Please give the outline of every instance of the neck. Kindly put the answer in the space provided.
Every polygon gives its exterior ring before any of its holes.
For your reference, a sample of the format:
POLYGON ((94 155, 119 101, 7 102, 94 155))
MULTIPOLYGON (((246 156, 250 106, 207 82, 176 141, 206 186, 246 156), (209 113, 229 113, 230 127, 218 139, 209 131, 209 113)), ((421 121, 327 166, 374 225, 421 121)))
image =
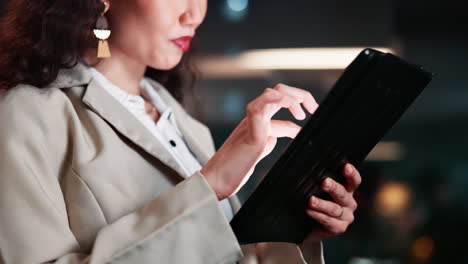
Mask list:
MULTIPOLYGON (((140 82, 146 70, 146 66, 140 62, 129 57, 125 54, 121 52, 117 49, 112 49, 112 57, 103 59, 93 67, 97 70, 107 78, 111 82, 118 87, 131 94, 140 95, 141 91, 140 82)), ((91 65, 93 60, 95 60, 95 54, 90 54, 82 59, 87 63, 91 65)))

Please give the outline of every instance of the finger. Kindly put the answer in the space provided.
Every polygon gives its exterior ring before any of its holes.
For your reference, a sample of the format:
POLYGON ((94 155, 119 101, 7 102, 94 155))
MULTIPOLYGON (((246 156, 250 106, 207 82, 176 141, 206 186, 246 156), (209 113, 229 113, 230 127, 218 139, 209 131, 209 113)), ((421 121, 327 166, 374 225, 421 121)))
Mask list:
POLYGON ((290 101, 290 105, 289 110, 296 120, 304 120, 306 117, 306 115, 300 104, 295 98, 288 95, 286 95, 285 98, 285 100, 289 100, 290 101))
POLYGON ((284 137, 295 138, 302 128, 302 127, 298 125, 291 121, 279 120, 271 120, 271 128, 269 136, 272 136, 277 138, 282 137, 284 137))
POLYGON ((348 182, 345 184, 345 188, 350 192, 354 192, 358 187, 361 184, 362 180, 361 176, 359 172, 352 164, 349 163, 344 166, 343 170, 343 174, 348 182))
MULTIPOLYGON (((294 97, 289 95, 289 94, 279 91, 269 88, 273 91, 275 91, 283 94, 283 96, 282 100, 284 100, 284 102, 279 102, 282 103, 282 107, 287 107, 288 109, 294 117, 295 118, 299 120, 303 120, 307 117, 304 111, 301 106, 301 102, 299 101, 294 97)), ((275 114, 273 113, 272 117, 275 114)))
POLYGON ((291 100, 284 100, 286 95, 278 91, 274 90, 268 87, 261 95, 252 101, 247 105, 247 115, 251 117, 258 118, 265 120, 271 119, 271 118, 279 109, 283 107, 287 108, 291 107, 291 100))
POLYGON ((335 202, 342 206, 350 206, 354 204, 352 203, 355 203, 354 199, 350 193, 345 189, 345 187, 337 182, 330 178, 327 178, 323 181, 322 186, 323 190, 327 192, 332 197, 335 202))
POLYGON ((319 106, 315 99, 310 92, 307 91, 302 89, 290 86, 283 84, 279 83, 281 84, 277 84, 274 88, 276 90, 281 91, 295 98, 299 103, 303 104, 306 109, 311 113, 314 113, 318 107, 319 106))
POLYGON ((338 219, 327 215, 323 213, 313 210, 307 209, 306 211, 309 216, 316 220, 324 227, 325 231, 326 231, 334 235, 337 235, 345 232, 349 224, 349 223, 338 219))
POLYGON ((333 202, 321 199, 317 197, 312 196, 309 200, 309 209, 315 210, 325 214, 332 217, 338 218, 341 220, 350 221, 351 223, 354 219, 354 215, 352 213, 350 214, 346 208, 337 204, 333 202))
POLYGON ((254 144, 259 143, 264 143, 265 138, 265 134, 270 134, 268 123, 272 116, 281 108, 288 108, 295 118, 300 119, 305 119, 305 114, 299 103, 292 97, 288 95, 270 88, 266 88, 263 94, 251 102, 247 106, 247 114, 249 121, 249 126, 253 129, 250 129, 251 137, 254 144))
MULTIPOLYGON (((271 114, 266 113, 265 105, 271 104, 279 101, 285 96, 282 94, 272 89, 266 89, 264 93, 259 97, 249 103, 246 108, 248 125, 251 129, 249 130, 251 134, 250 137, 254 142, 253 143, 261 142, 266 139, 265 135, 269 134, 268 130, 270 127, 269 123, 270 118, 268 116, 271 114)), ((277 107, 278 110, 281 107, 277 107)))
POLYGON ((295 118, 300 119, 305 119, 305 114, 298 102, 291 97, 278 91, 274 90, 270 88, 267 88, 262 95, 257 98, 251 102, 247 106, 247 115, 249 118, 251 127, 254 128, 253 133, 254 138, 257 138, 263 136, 265 128, 265 126, 267 123, 278 110, 282 108, 288 108, 295 118))

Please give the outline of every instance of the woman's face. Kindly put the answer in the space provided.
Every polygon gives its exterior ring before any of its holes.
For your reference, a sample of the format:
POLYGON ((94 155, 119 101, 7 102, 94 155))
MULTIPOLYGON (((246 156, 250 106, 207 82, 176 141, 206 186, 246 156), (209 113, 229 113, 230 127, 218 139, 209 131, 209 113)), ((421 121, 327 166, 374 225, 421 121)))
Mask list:
POLYGON ((176 66, 180 61, 184 52, 188 49, 190 38, 194 36, 197 27, 201 24, 205 17, 207 9, 207 0, 110 0, 110 8, 107 15, 112 33, 109 39, 109 43, 111 52, 116 49, 125 56, 151 67, 162 70, 167 70, 176 66))

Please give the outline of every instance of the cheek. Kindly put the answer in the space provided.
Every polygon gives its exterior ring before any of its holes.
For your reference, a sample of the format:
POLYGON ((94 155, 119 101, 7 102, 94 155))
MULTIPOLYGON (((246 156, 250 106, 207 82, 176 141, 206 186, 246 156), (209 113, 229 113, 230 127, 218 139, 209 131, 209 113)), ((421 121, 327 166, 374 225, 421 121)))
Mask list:
POLYGON ((140 40, 144 46, 141 50, 143 54, 140 54, 143 59, 149 64, 157 64, 161 68, 174 67, 174 63, 177 65, 180 55, 173 46, 171 39, 178 37, 179 32, 177 32, 178 20, 178 8, 174 3, 178 1, 158 0, 140 0, 140 5, 141 15, 140 40))
POLYGON ((178 21, 180 12, 180 7, 175 3, 179 1, 169 0, 140 0, 139 3, 138 9, 141 10, 140 16, 142 25, 153 35, 157 34, 162 36, 167 35, 166 37, 169 37, 171 29, 173 29, 178 25, 178 21))
POLYGON ((182 34, 179 22, 179 16, 183 9, 182 3, 187 0, 132 0, 134 4, 131 5, 122 0, 115 3, 126 3, 124 4, 115 4, 111 18, 113 33, 111 41, 114 46, 127 55, 145 64, 158 69, 169 69, 174 67, 179 63, 183 53, 175 47, 171 40, 178 37, 182 34))

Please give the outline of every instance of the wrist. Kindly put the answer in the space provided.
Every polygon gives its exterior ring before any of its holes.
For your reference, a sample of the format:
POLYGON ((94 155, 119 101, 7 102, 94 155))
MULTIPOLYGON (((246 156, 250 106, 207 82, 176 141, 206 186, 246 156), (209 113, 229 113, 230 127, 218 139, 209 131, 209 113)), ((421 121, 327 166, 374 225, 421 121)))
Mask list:
POLYGON ((213 172, 209 169, 205 167, 203 167, 200 171, 200 172, 205 178, 205 179, 217 197, 218 200, 222 200, 226 198, 219 189, 218 184, 218 180, 215 173, 211 173, 213 172))

